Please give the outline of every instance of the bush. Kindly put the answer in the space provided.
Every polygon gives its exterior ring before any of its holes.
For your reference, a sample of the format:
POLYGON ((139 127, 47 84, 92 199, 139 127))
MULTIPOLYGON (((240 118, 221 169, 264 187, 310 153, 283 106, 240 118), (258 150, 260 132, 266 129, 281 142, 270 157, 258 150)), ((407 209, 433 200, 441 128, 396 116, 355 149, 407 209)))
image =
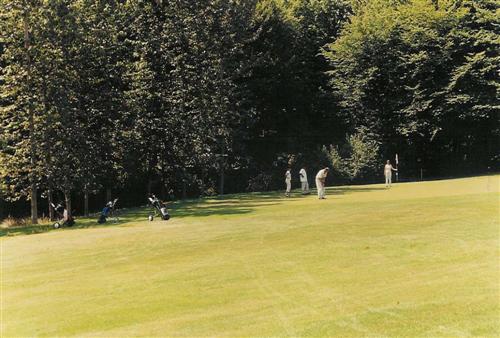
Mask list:
POLYGON ((375 173, 381 161, 379 159, 379 142, 371 138, 369 134, 367 134, 366 130, 362 130, 357 133, 348 137, 348 146, 349 146, 351 155, 349 159, 349 165, 346 167, 349 168, 349 176, 351 180, 357 178, 366 178, 375 173))
POLYGON ((250 179, 249 178, 247 189, 245 190, 252 192, 264 191, 268 191, 272 180, 272 175, 267 174, 265 173, 261 173, 254 177, 250 179))
POLYGON ((346 142, 342 148, 331 145, 329 147, 323 146, 322 151, 328 157, 333 168, 334 173, 341 177, 352 181, 356 179, 365 179, 375 175, 380 162, 379 155, 379 142, 375 140, 376 136, 369 133, 366 128, 360 128, 356 133, 347 137, 346 142))
POLYGON ((343 179, 350 179, 349 171, 346 167, 348 161, 340 156, 340 151, 338 146, 330 145, 329 147, 325 146, 322 147, 322 152, 327 159, 328 157, 328 166, 331 167, 332 174, 337 177, 343 179))

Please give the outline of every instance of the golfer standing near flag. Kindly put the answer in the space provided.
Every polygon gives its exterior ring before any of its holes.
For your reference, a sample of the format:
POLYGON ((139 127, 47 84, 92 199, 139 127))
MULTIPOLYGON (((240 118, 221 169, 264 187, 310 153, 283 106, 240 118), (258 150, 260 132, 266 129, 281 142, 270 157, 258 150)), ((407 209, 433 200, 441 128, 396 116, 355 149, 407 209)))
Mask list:
POLYGON ((320 170, 317 174, 315 178, 318 196, 319 199, 325 199, 325 185, 327 174, 328 176, 329 168, 327 167, 325 168, 320 170))
POLYGON ((397 173, 397 169, 393 168, 393 167, 388 159, 384 168, 385 184, 386 188, 391 186, 392 182, 392 171, 396 171, 397 173))

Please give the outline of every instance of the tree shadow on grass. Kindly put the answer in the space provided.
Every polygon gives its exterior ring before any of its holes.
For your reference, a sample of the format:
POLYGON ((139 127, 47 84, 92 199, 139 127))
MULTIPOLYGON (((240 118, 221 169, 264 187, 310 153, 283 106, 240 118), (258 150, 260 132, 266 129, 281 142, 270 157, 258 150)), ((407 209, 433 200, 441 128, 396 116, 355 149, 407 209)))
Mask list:
MULTIPOLYGON (((279 191, 255 193, 236 194, 190 200, 171 202, 168 206, 172 218, 219 216, 224 216, 248 214, 255 211, 257 208, 281 204, 288 200, 315 197, 315 190, 311 190, 311 195, 301 195, 300 190, 294 190, 290 199, 284 197, 283 192, 279 191)), ((72 230, 90 228, 104 228, 112 226, 117 226, 124 227, 131 226, 132 222, 136 222, 147 221, 149 214, 155 214, 155 211, 150 207, 145 207, 126 209, 120 209, 117 213, 118 221, 114 221, 112 217, 104 224, 97 224, 98 215, 94 215, 89 218, 77 218, 75 226, 54 230, 52 223, 48 224, 21 226, 23 227, 0 228, 0 237, 7 236, 23 235, 43 233, 53 231, 72 230)), ((340 195, 387 190, 383 187, 343 186, 331 187, 327 187, 328 194, 334 195, 340 195)))
POLYGON ((188 205, 204 203, 209 203, 213 204, 218 203, 225 203, 238 201, 239 202, 245 202, 249 201, 259 203, 270 201, 276 201, 283 200, 284 196, 284 192, 271 191, 273 192, 261 192, 238 194, 230 194, 219 196, 205 197, 197 199, 178 201, 173 203, 181 205, 188 205))
POLYGON ((280 193, 274 192, 268 193, 252 193, 241 195, 234 194, 193 200, 180 201, 173 203, 168 206, 171 213, 172 217, 201 217, 218 215, 225 216, 251 213, 260 207, 270 206, 279 204, 283 202, 284 198, 280 193))
MULTIPOLYGON (((252 197, 246 196, 231 195, 213 198, 206 198, 194 200, 183 201, 179 201, 168 204, 168 209, 172 218, 196 217, 204 217, 217 215, 222 216, 245 214, 253 212, 256 208, 264 206, 276 205, 278 201, 284 199, 278 194, 256 194, 252 197)), ((75 218, 75 224, 70 227, 62 227, 59 229, 54 229, 53 222, 45 224, 33 225, 5 228, 0 228, 0 237, 9 236, 37 234, 52 231, 58 231, 73 230, 91 228, 104 228, 112 226, 119 227, 125 227, 132 226, 134 222, 140 222, 147 221, 149 215, 155 215, 155 218, 160 218, 158 214, 151 206, 144 206, 139 208, 125 209, 118 210, 116 215, 119 219, 117 220, 110 216, 105 224, 97 224, 98 214, 88 218, 75 218)))
POLYGON ((176 206, 171 208, 171 215, 176 218, 189 217, 202 217, 219 215, 217 216, 224 216, 246 214, 253 212, 257 208, 266 206, 276 205, 280 203, 249 203, 244 201, 236 202, 228 202, 224 203, 218 202, 194 204, 190 206, 182 205, 176 206))
POLYGON ((363 187, 343 186, 340 186, 336 187, 327 187, 327 192, 329 192, 333 194, 334 195, 342 195, 354 193, 361 193, 365 192, 382 191, 387 190, 387 188, 383 187, 363 187))

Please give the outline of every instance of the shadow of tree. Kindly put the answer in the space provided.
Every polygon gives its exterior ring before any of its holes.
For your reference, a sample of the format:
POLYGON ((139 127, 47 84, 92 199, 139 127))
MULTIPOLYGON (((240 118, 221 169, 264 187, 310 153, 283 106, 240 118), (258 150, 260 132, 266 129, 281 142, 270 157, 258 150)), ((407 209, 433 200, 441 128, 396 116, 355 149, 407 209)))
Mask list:
MULTIPOLYGON (((173 202, 168 204, 168 208, 171 216, 175 218, 194 217, 204 217, 218 215, 236 215, 247 214, 253 212, 260 207, 282 204, 291 199, 308 198, 315 197, 315 189, 311 189, 311 195, 302 195, 299 190, 294 190, 291 198, 285 198, 282 191, 248 193, 244 194, 235 194, 213 197, 173 202)), ((61 228, 65 230, 72 230, 88 228, 103 228, 111 226, 126 226, 132 222, 143 221, 147 220, 150 214, 156 214, 152 207, 144 206, 143 207, 127 209, 121 209, 117 211, 118 220, 115 222, 111 216, 105 224, 97 224, 98 215, 88 218, 77 218, 74 226, 61 228)), ((31 225, 20 227, 4 228, 0 228, 0 237, 6 236, 36 234, 55 230, 51 224, 31 225)), ((385 190, 385 187, 361 186, 332 186, 327 188, 328 193, 334 195, 343 195, 355 193, 360 193, 385 190)))
POLYGON ((262 193, 235 194, 183 201, 172 203, 169 208, 173 217, 198 217, 218 215, 233 215, 250 213, 263 206, 269 206, 283 203, 284 199, 283 195, 278 192, 268 192, 262 193))
POLYGON ((173 217, 199 217, 219 215, 233 215, 250 213, 254 211, 258 207, 275 205, 280 203, 247 203, 244 201, 239 202, 235 201, 228 203, 211 203, 207 206, 208 205, 202 203, 188 207, 184 206, 180 206, 171 208, 173 217))
POLYGON ((368 192, 379 191, 388 190, 384 187, 377 187, 347 186, 341 186, 337 187, 327 187, 327 192, 329 192, 334 194, 345 195, 343 194, 359 193, 368 192))

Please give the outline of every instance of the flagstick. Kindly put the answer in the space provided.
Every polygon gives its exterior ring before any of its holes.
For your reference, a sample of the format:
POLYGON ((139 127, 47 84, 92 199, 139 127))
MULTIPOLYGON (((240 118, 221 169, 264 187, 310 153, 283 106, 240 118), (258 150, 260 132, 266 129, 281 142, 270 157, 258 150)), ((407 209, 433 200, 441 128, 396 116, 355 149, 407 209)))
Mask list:
POLYGON ((397 152, 395 156, 396 168, 396 182, 399 182, 399 178, 398 163, 399 162, 398 160, 398 156, 397 152))

